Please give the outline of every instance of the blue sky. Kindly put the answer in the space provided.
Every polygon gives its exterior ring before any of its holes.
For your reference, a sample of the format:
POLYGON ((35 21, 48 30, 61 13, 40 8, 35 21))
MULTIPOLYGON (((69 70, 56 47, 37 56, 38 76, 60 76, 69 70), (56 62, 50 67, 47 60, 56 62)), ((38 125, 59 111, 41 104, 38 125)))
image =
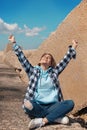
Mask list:
POLYGON ((19 44, 25 49, 36 49, 51 33, 55 31, 58 26, 73 9, 83 0, 0 0, 0 50, 3 50, 8 42, 8 37, 10 34, 14 34, 17 42, 19 44))

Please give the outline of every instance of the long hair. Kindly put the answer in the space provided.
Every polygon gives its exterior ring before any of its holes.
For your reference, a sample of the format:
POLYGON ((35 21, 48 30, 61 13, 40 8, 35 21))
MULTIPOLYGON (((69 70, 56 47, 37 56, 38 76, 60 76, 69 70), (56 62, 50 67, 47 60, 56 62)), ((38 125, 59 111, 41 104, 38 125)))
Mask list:
MULTIPOLYGON (((51 56, 53 55, 49 53, 46 53, 42 54, 42 55, 40 59, 41 61, 42 57, 44 57, 46 55, 50 55, 51 57, 51 65, 48 67, 53 67, 53 69, 56 65, 56 62, 53 56, 51 56)), ((37 64, 40 66, 40 63, 37 64)))

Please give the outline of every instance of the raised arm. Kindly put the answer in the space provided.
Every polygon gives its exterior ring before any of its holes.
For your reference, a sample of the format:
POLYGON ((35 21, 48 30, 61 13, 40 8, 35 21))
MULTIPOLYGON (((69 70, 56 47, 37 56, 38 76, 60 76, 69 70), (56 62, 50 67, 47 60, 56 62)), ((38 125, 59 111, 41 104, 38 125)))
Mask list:
POLYGON ((34 67, 32 66, 25 56, 19 45, 16 44, 15 38, 12 34, 9 38, 9 40, 12 44, 13 42, 13 49, 18 58, 18 59, 23 67, 28 76, 29 78, 32 73, 34 67))
POLYGON ((71 47, 70 45, 69 48, 67 52, 63 58, 57 65, 55 68, 55 73, 58 75, 63 71, 68 64, 71 59, 74 58, 75 60, 76 56, 76 50, 78 43, 78 41, 77 43, 74 39, 72 42, 73 43, 71 47))

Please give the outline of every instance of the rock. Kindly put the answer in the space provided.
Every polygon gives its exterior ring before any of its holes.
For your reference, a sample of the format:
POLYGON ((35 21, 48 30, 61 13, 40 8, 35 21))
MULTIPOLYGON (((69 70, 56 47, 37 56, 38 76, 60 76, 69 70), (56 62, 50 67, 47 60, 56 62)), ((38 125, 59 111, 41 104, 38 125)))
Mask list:
POLYGON ((53 55, 56 60, 57 63, 61 60, 67 50, 67 48, 71 43, 72 40, 75 39, 77 40, 79 44, 77 50, 77 59, 75 60, 71 60, 71 61, 68 66, 59 77, 60 81, 60 83, 64 96, 65 99, 73 99, 75 103, 75 107, 73 111, 72 112, 74 113, 80 110, 84 107, 87 107, 87 69, 87 53, 86 55, 87 49, 87 0, 83 0, 75 9, 70 12, 70 13, 65 19, 58 27, 41 45, 37 50, 38 51, 33 52, 31 56, 28 58, 31 62, 32 63, 36 65, 37 64, 39 60, 41 55, 45 52, 49 52, 53 55))

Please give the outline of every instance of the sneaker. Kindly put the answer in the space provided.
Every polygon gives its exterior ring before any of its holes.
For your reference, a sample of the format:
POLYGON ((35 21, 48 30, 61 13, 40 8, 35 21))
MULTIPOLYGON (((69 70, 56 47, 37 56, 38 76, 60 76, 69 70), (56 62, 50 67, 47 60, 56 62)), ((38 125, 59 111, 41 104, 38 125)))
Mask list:
POLYGON ((69 119, 66 115, 65 117, 56 119, 55 122, 58 123, 66 125, 69 124, 69 119))
POLYGON ((45 122, 42 121, 42 118, 34 118, 36 119, 32 119, 29 124, 28 126, 30 130, 31 129, 32 129, 41 127, 45 125, 45 122))

